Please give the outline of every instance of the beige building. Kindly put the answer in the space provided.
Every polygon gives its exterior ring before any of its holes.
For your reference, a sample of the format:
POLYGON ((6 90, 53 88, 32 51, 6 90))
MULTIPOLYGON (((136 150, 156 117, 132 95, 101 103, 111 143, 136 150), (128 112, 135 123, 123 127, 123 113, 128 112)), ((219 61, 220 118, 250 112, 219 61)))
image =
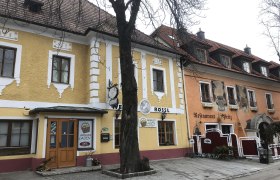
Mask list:
MULTIPOLYGON (((101 10, 100 14, 105 22, 100 26, 99 21, 95 16, 99 9, 89 2, 84 1, 84 8, 88 10, 81 17, 83 21, 77 21, 75 14, 79 8, 65 0, 61 7, 64 21, 62 25, 55 15, 50 17, 48 1, 41 1, 45 4, 31 0, 29 5, 22 2, 16 7, 11 1, 8 12, 0 8, 0 22, 2 29, 0 33, 0 172, 30 169, 34 169, 45 159, 51 159, 49 167, 56 168, 85 165, 85 159, 88 154, 92 154, 104 164, 119 163, 119 155, 120 111, 122 103, 122 95, 119 58, 118 40, 114 30, 114 17, 101 10), (111 84, 117 84, 117 92, 112 90, 111 84), (119 104, 116 110, 112 108, 118 98, 119 104)), ((173 50, 157 43, 152 38, 136 30, 137 37, 133 41, 133 58, 135 66, 135 76, 138 87, 139 116, 138 134, 141 154, 151 159, 164 159, 184 156, 190 146, 188 142, 188 125, 186 119, 182 73, 178 64, 177 53, 173 50)), ((5 7, 5 0, 0 0, 1 7, 5 7)))

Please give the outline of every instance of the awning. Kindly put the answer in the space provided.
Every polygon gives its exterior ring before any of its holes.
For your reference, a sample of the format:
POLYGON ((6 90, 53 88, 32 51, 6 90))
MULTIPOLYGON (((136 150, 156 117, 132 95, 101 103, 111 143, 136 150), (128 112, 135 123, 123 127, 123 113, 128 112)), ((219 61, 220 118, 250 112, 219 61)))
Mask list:
POLYGON ((29 111, 29 114, 32 115, 43 112, 48 112, 50 113, 55 112, 72 113, 81 113, 98 114, 103 114, 108 113, 108 111, 100 109, 95 108, 83 107, 64 106, 63 106, 56 106, 52 107, 43 107, 35 108, 29 111))

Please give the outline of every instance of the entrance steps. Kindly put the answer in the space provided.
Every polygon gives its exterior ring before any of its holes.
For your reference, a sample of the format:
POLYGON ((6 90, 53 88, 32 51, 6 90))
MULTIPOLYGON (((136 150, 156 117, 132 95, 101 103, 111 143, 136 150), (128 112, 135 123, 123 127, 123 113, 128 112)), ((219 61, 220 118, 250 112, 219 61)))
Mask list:
POLYGON ((64 168, 57 169, 53 169, 49 171, 36 171, 37 174, 44 176, 49 176, 65 174, 76 173, 80 172, 95 171, 101 170, 101 165, 97 165, 99 166, 94 166, 86 167, 80 166, 64 168))

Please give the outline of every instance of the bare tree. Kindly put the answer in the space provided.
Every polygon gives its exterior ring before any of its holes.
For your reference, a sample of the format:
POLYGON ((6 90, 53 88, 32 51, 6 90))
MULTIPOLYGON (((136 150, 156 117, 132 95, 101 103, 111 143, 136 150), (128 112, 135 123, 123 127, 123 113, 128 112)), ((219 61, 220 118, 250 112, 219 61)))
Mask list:
MULTIPOLYGON (((168 19, 171 26, 178 30, 178 37, 182 40, 187 39, 188 34, 186 28, 195 23, 195 18, 203 8, 206 0, 160 0, 156 1, 150 0, 91 0, 99 7, 94 10, 99 13, 94 17, 99 20, 88 19, 90 10, 86 4, 86 0, 40 0, 45 2, 44 6, 46 13, 41 13, 40 17, 47 26, 51 27, 55 26, 64 38, 64 31, 66 26, 69 29, 70 20, 74 18, 76 23, 71 22, 71 26, 70 31, 75 30, 88 25, 102 33, 102 30, 106 31, 108 27, 112 28, 117 27, 117 36, 119 40, 119 49, 121 69, 121 73, 122 91, 124 95, 122 99, 123 108, 122 112, 121 131, 120 154, 120 169, 122 173, 136 172, 142 170, 142 166, 139 149, 137 131, 137 108, 138 104, 137 99, 137 84, 134 75, 134 69, 132 57, 132 43, 137 41, 137 32, 135 28, 137 19, 141 20, 147 24, 151 24, 155 27, 168 19), (109 15, 101 9, 102 6, 106 8, 110 4, 115 13, 116 17, 109 15), (72 12, 63 12, 63 6, 72 6, 72 12), (92 27, 93 23, 96 27, 92 27)), ((33 13, 23 12, 15 7, 24 0, 0 0, 5 2, 7 7, 13 5, 13 8, 6 8, 8 12, 4 12, 7 18, 17 18, 18 12, 25 13, 31 21, 35 21, 33 13)))
POLYGON ((275 50, 280 62, 280 59, 280 14, 280 1, 278 0, 263 0, 261 6, 260 17, 261 15, 261 22, 264 26, 266 31, 265 30, 265 34, 271 41, 272 45, 275 50))

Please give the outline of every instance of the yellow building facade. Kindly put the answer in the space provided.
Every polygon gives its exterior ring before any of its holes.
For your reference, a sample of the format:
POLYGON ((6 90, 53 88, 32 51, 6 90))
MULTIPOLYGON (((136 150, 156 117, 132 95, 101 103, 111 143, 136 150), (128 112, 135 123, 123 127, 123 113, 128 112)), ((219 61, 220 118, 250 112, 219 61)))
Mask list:
MULTIPOLYGON (((50 160, 49 167, 56 168, 85 165, 86 156, 91 154, 100 160, 102 164, 113 164, 119 162, 119 142, 120 120, 118 114, 121 110, 122 98, 118 41, 112 37, 99 38, 97 34, 92 31, 84 36, 66 32, 63 41, 55 36, 52 29, 42 32, 40 26, 32 25, 21 27, 9 23, 4 26, 9 32, 0 34, 0 50, 2 66, 0 80, 0 172, 30 169, 34 169, 44 160, 50 160), (113 109, 109 104, 111 99, 108 95, 109 82, 117 84, 118 94, 119 105, 117 109, 113 109)), ((190 146, 188 142, 188 124, 186 119, 182 73, 175 53, 165 51, 150 46, 145 46, 135 43, 133 47, 133 59, 135 67, 135 76, 138 87, 138 135, 141 154, 151 159, 164 159, 184 156, 190 146)))

